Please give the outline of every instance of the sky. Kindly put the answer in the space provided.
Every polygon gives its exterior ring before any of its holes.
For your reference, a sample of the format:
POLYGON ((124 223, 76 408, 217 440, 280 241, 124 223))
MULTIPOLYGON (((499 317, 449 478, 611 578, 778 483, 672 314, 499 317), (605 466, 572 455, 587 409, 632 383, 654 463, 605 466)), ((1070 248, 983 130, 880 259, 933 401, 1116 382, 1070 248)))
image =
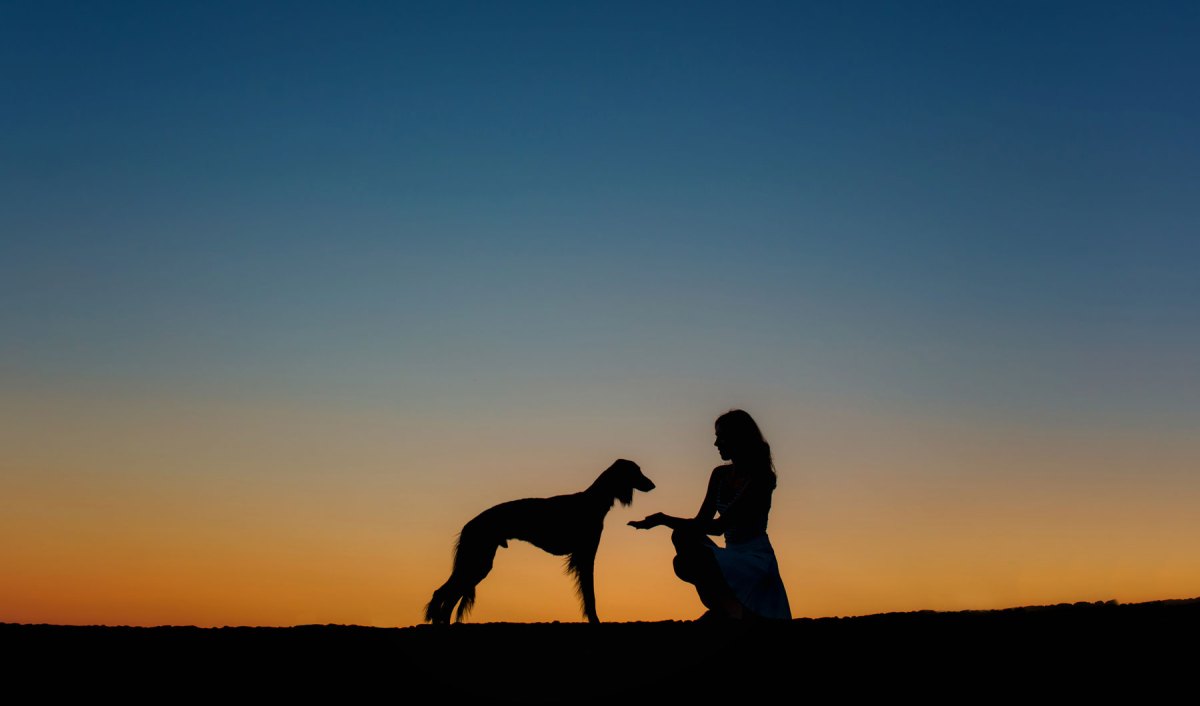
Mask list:
MULTIPOLYGON (((618 457, 636 460, 658 489, 610 512, 596 565, 601 620, 692 619, 704 611, 691 587, 673 577, 669 532, 624 526, 652 512, 693 515, 715 464, 712 420, 733 407, 752 413, 772 446, 779 479, 769 529, 795 617, 1200 596, 1200 155, 1200 6, 1189 2, 323 3, 319 2, 0 2, 0 622, 155 625, 417 624, 432 591, 447 578, 454 535, 478 512, 503 500, 578 492, 618 457)), ((473 621, 574 621, 582 619, 560 559, 513 542, 480 587, 473 621)))

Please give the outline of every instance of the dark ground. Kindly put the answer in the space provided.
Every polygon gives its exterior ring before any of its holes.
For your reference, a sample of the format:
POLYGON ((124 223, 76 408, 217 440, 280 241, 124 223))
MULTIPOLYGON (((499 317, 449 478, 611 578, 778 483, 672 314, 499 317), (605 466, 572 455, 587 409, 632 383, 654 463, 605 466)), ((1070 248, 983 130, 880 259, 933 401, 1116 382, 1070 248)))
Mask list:
POLYGON ((688 697, 801 703, 907 697, 954 703, 1002 698, 1029 701, 1129 698, 1151 703, 1195 698, 1200 670, 1200 598, 1137 604, 1087 603, 990 611, 892 613, 872 616, 750 623, 470 624, 389 629, 331 625, 284 628, 105 627, 0 624, 0 658, 9 690, 31 686, 40 701, 57 696, 111 696, 138 701, 176 701, 190 695, 226 699, 314 697, 320 699, 401 702, 460 701, 462 697, 481 703, 530 702, 642 703, 688 697))

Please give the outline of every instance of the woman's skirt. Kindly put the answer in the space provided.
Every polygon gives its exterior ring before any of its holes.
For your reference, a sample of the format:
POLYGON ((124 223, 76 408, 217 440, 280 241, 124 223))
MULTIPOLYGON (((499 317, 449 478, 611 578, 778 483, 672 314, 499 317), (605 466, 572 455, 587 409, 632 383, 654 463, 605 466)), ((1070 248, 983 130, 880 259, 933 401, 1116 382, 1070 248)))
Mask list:
POLYGON ((726 542, 726 546, 722 547, 708 540, 724 578, 744 607, 760 617, 774 619, 791 619, 790 607, 773 549, 767 535, 763 534, 756 538, 743 542, 726 542))

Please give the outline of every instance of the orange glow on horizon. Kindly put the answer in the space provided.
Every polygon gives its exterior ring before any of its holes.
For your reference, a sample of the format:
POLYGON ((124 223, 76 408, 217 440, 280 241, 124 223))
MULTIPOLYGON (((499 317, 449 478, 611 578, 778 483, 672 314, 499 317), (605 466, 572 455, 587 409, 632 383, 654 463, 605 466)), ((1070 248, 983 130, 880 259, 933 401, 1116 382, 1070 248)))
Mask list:
MULTIPOLYGON (((478 511, 504 499, 579 491, 614 457, 635 457, 659 488, 610 513, 597 562, 598 610, 603 621, 692 619, 703 611, 692 590, 671 574, 671 547, 667 530, 635 531, 624 523, 656 511, 694 513, 714 459, 707 428, 631 433, 627 445, 570 440, 520 464, 494 460, 521 455, 498 447, 506 433, 513 445, 533 448, 518 429, 495 433, 494 444, 456 450, 448 427, 413 433, 411 420, 332 412, 215 404, 176 419, 161 407, 141 412, 135 403, 108 417, 77 399, 53 427, 33 416, 10 426, 0 477, 0 622, 98 624, 290 625, 322 622, 405 627, 419 622, 424 604, 448 574, 453 536, 478 511), (65 446, 57 429, 75 429, 65 446)), ((1114 599, 1126 602, 1200 596, 1200 571, 1190 551, 1200 540, 1194 509, 1200 499, 1200 481, 1190 472, 1200 455, 1192 438, 1128 433, 1083 439, 1026 430, 984 429, 874 417, 831 417, 827 425, 770 426, 780 478, 769 528, 796 618, 926 609, 951 610, 1114 599)), ((561 559, 514 541, 482 584, 472 621, 577 621, 583 619, 561 559)))

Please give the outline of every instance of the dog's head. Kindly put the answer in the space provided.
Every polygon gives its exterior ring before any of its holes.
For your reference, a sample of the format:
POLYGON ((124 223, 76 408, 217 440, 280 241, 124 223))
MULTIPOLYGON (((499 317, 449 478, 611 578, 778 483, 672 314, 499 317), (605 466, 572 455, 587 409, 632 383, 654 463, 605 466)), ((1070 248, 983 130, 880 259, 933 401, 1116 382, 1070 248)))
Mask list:
POLYGON ((655 488, 655 484, 643 474, 639 466, 634 462, 623 459, 618 459, 601 475, 600 482, 608 493, 625 507, 632 503, 634 490, 649 492, 655 488))

